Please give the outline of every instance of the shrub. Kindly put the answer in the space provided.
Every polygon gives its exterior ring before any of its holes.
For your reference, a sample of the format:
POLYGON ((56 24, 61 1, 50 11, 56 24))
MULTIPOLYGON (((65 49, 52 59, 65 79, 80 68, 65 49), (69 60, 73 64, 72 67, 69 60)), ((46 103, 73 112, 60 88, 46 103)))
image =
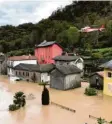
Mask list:
POLYGON ((85 94, 89 96, 92 96, 97 95, 97 90, 94 88, 86 88, 85 90, 85 94))
POLYGON ((105 119, 102 119, 101 117, 97 119, 98 124, 104 124, 105 123, 105 119))
POLYGON ((112 121, 108 122, 111 124, 112 124, 112 121))
POLYGON ((47 88, 46 88, 44 84, 44 88, 42 92, 42 105, 49 105, 49 92, 47 88))
POLYGON ((39 85, 48 85, 48 82, 40 82, 39 85))
POLYGON ((13 104, 11 105, 9 105, 9 111, 13 111, 19 109, 20 107, 24 107, 26 103, 25 97, 26 97, 23 92, 17 92, 16 94, 15 92, 14 101, 13 99, 13 104))
POLYGON ((9 111, 14 111, 20 108, 19 107, 19 106, 14 105, 16 104, 12 104, 10 105, 9 106, 9 111))

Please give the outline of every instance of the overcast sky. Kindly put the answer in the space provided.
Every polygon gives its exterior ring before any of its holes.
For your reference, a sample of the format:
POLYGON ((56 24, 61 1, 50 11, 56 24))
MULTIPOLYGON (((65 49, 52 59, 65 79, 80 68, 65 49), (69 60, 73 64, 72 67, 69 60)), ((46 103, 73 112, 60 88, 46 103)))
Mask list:
POLYGON ((52 12, 57 9, 57 8, 62 6, 63 7, 67 5, 72 3, 73 0, 29 0, 31 1, 27 0, 0 0, 0 26, 3 25, 9 24, 14 25, 16 25, 29 22, 36 23, 41 20, 41 19, 46 18, 51 15, 52 12))

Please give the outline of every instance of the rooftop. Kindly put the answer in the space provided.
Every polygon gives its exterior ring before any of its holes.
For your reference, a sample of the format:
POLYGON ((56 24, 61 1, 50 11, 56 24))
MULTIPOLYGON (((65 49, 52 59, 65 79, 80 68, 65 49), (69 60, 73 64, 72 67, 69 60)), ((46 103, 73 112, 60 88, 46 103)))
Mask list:
POLYGON ((56 65, 56 69, 61 72, 61 73, 65 75, 78 73, 82 72, 79 68, 73 65, 56 65))
POLYGON ((46 40, 44 41, 38 45, 35 45, 36 48, 44 47, 51 46, 55 44, 56 44, 62 48, 63 49, 61 45, 60 45, 55 41, 51 41, 47 42, 46 40))
POLYGON ((61 56, 57 56, 54 58, 53 59, 57 61, 73 61, 78 59, 80 57, 78 56, 71 56, 63 55, 59 55, 61 56))
POLYGON ((96 72, 90 75, 90 77, 96 74, 102 77, 104 77, 104 71, 98 71, 100 72, 96 72))
POLYGON ((36 60, 36 57, 35 56, 27 55, 24 55, 20 56, 13 56, 8 58, 8 60, 16 61, 27 60, 36 60))
POLYGON ((53 41, 47 42, 46 40, 44 41, 38 45, 35 46, 37 47, 41 47, 50 46, 56 43, 57 42, 53 41))
POLYGON ((112 60, 111 60, 107 62, 99 66, 99 67, 108 69, 112 69, 112 60))
POLYGON ((24 64, 22 63, 14 67, 15 70, 20 70, 29 71, 42 72, 47 72, 51 71, 54 67, 54 65, 52 64, 43 64, 39 65, 33 64, 24 64))

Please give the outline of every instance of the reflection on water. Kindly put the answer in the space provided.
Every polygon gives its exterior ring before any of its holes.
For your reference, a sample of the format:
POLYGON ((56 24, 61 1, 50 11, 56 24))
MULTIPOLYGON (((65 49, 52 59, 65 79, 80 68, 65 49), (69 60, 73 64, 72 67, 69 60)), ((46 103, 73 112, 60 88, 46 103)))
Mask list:
POLYGON ((18 91, 23 91, 28 97, 28 94, 33 94, 35 98, 36 99, 27 99, 26 103, 27 103, 26 107, 21 109, 14 112, 2 111, 0 111, 0 124, 49 124, 56 124, 60 123, 69 124, 82 124, 86 123, 91 124, 95 124, 97 120, 91 119, 90 120, 89 115, 93 115, 93 116, 105 118, 108 122, 112 120, 112 113, 111 115, 112 109, 112 97, 107 96, 103 96, 101 92, 100 95, 96 96, 90 97, 84 95, 84 89, 89 85, 87 84, 82 83, 82 88, 78 88, 73 90, 65 91, 60 91, 52 89, 49 89, 50 95, 50 99, 51 101, 70 108, 76 110, 75 114, 71 112, 60 108, 54 105, 44 106, 41 105, 41 95, 43 88, 43 87, 35 83, 18 82, 15 84, 9 83, 9 79, 2 77, 0 77, 0 108, 3 109, 3 108, 7 109, 7 107, 12 101, 12 97, 11 93, 13 94, 18 91))
POLYGON ((9 105, 13 103, 13 98, 12 94, 7 91, 9 90, 4 87, 2 86, 4 85, 0 85, 0 111, 3 110, 7 110, 9 105))

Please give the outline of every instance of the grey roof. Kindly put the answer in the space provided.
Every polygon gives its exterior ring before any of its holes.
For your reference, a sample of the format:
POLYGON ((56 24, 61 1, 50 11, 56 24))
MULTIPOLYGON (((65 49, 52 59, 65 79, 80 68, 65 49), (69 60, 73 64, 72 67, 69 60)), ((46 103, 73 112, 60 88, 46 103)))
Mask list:
POLYGON ((63 74, 65 75, 74 74, 82 72, 79 68, 73 65, 56 65, 56 67, 55 68, 63 74))
POLYGON ((76 60, 80 58, 79 56, 71 56, 63 55, 59 55, 61 56, 57 56, 54 58, 53 59, 57 61, 72 61, 76 60))
POLYGON ((55 41, 49 41, 51 42, 44 41, 38 45, 35 46, 38 47, 43 47, 50 46, 56 43, 55 41))
POLYGON ((111 60, 107 62, 99 66, 99 67, 103 68, 112 69, 112 60, 111 60))
POLYGON ((22 63, 14 67, 15 70, 20 70, 29 71, 42 72, 50 72, 54 67, 54 65, 52 64, 44 64, 40 65, 32 64, 24 64, 22 63))

